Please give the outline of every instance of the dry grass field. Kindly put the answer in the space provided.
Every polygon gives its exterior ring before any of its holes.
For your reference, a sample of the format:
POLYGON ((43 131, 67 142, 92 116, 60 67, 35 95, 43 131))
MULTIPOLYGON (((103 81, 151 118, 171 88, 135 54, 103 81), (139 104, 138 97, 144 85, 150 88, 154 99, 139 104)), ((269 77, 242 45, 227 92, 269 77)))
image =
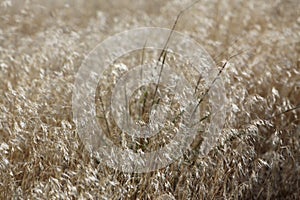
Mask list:
MULTIPOLYGON (((97 0, 61 0, 0 0, 0 199, 299 199, 300 195, 300 5, 298 0, 251 0, 247 1, 233 0, 224 1, 214 0, 201 0, 181 15, 175 29, 191 37, 206 49, 219 67, 227 60, 227 65, 220 75, 224 81, 228 103, 228 110, 219 142, 206 156, 200 156, 197 144, 182 157, 166 167, 149 173, 126 173, 110 168, 97 160, 93 154, 85 150, 73 120, 72 103, 72 93, 75 76, 84 58, 99 43, 112 35, 129 29, 141 27, 158 27, 171 28, 179 12, 193 1, 189 0, 168 0, 164 1, 122 0, 111 1, 97 0)), ((149 87, 149 94, 153 94, 153 88, 149 87)))

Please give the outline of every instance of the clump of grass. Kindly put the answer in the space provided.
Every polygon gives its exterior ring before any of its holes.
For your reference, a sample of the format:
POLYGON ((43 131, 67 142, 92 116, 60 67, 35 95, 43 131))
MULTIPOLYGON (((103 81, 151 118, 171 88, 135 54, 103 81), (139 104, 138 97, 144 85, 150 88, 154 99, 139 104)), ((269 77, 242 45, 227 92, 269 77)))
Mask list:
MULTIPOLYGON (((45 1, 26 1, 21 6, 13 2, 6 1, 1 3, 0 40, 0 187, 0 199, 53 199, 91 198, 110 199, 160 199, 164 198, 185 199, 296 199, 299 195, 300 132, 299 111, 300 88, 299 47, 299 5, 297 1, 265 2, 249 1, 243 4, 236 0, 231 3, 216 1, 200 1, 181 14, 175 24, 177 30, 188 34, 200 43, 212 56, 220 68, 220 75, 225 81, 227 96, 230 103, 228 113, 219 143, 207 156, 203 157, 198 153, 202 131, 190 150, 183 157, 165 168, 145 174, 124 173, 110 168, 96 159, 93 155, 86 151, 77 133, 72 117, 71 99, 74 77, 84 57, 96 44, 112 34, 130 28, 147 25, 151 26, 172 27, 179 10, 191 3, 187 1, 176 2, 170 1, 151 5, 151 9, 143 10, 142 6, 127 2, 133 9, 120 8, 117 4, 99 1, 77 1, 68 5, 66 1, 53 1, 51 6, 45 1), (162 12, 156 17, 157 9, 162 12)), ((152 101, 157 102, 161 94, 168 93, 158 84, 143 88, 130 101, 133 116, 141 116, 140 123, 146 123, 152 101)), ((109 118, 104 117, 102 112, 109 106, 109 94, 116 78, 123 73, 112 75, 109 70, 114 70, 114 64, 106 73, 107 82, 99 82, 99 86, 108 98, 96 99, 100 124, 104 127, 108 127, 107 132, 116 143, 122 145, 117 128, 109 118)), ((125 137, 127 144, 137 149, 150 150, 162 144, 151 141, 134 141, 125 137)), ((134 63, 145 62, 158 57, 157 52, 137 52, 134 63)), ((183 75, 190 78, 197 89, 206 91, 198 77, 193 76, 193 72, 181 70, 183 75)), ((134 66, 129 58, 122 58, 118 61, 128 66, 134 66)), ((165 58, 166 63, 176 64, 172 58, 171 54, 167 54, 165 58)), ((167 140, 173 134, 167 131, 159 138, 167 140)), ((178 109, 174 101, 174 113, 178 109)), ((178 69, 188 69, 181 65, 178 69)), ((204 106, 206 102, 199 102, 204 106)))

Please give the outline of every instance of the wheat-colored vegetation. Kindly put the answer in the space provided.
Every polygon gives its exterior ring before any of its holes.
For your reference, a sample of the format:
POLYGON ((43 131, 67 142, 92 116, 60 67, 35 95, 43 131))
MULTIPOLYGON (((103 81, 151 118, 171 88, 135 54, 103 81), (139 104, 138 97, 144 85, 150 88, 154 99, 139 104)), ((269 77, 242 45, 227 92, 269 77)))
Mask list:
MULTIPOLYGON (((86 151, 78 135, 72 114, 72 94, 74 77, 84 58, 97 44, 109 36, 131 28, 147 26, 154 26, 171 28, 180 10, 190 4, 191 0, 171 1, 136 1, 130 0, 110 1, 26 0, 1 0, 0 6, 0 199, 297 199, 300 195, 300 19, 300 5, 298 0, 236 1, 201 0, 181 15, 175 29, 190 36, 205 48, 219 66, 228 60, 227 66, 220 75, 225 82, 227 96, 229 103, 227 116, 219 143, 207 156, 199 156, 199 145, 195 144, 184 156, 165 168, 149 173, 124 173, 108 167, 86 151)), ((134 110, 141 110, 136 102, 144 98, 151 100, 156 87, 151 85, 143 89, 142 97, 133 96, 130 107, 134 119, 138 119, 134 110)), ((146 101, 144 114, 141 118, 143 123, 148 121, 149 105, 146 101)), ((140 141, 135 148, 145 150, 153 147, 140 141)), ((105 127, 105 121, 98 109, 99 123, 105 127)), ((118 130, 112 132, 114 141, 118 139, 118 130)), ((109 81, 103 87, 110 88, 109 81)))

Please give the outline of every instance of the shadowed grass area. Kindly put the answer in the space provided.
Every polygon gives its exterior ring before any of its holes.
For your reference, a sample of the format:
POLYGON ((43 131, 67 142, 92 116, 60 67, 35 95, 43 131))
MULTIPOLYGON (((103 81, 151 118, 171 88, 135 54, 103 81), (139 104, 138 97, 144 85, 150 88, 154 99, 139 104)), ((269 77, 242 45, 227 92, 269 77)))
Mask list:
MULTIPOLYGON (((227 60, 227 65, 220 75, 225 82, 226 91, 229 103, 227 116, 219 143, 206 157, 200 156, 199 147, 202 141, 201 130, 192 147, 183 157, 165 168, 145 174, 129 174, 114 170, 99 162, 93 155, 86 151, 79 137, 73 120, 72 107, 72 92, 75 75, 84 58, 97 44, 113 34, 136 27, 153 26, 172 28, 179 11, 193 2, 188 0, 178 1, 115 1, 111 3, 104 1, 35 1, 6 1, 0 1, 0 195, 1 199, 169 199, 295 199, 300 196, 300 108, 300 7, 298 1, 229 1, 200 1, 180 16, 175 29, 190 36, 206 49, 221 69, 227 60)), ((143 124, 148 122, 153 98, 163 106, 165 102, 159 100, 159 96, 167 93, 165 88, 151 85, 135 92, 129 103, 133 118, 143 124)), ((115 143, 121 146, 124 139, 133 150, 149 150, 161 145, 161 141, 168 141, 174 132, 167 132, 154 140, 133 141, 128 137, 120 138, 119 131, 112 120, 108 131, 115 143)), ((99 82, 100 93, 104 91, 104 98, 96 100, 100 124, 105 127, 105 109, 109 104, 111 89, 117 76, 110 73, 119 63, 129 66, 133 64, 124 58, 113 64, 105 74, 108 81, 99 82)), ((137 52, 135 62, 146 62, 152 59, 152 53, 137 52)), ((201 89, 202 83, 189 70, 181 72, 187 77, 195 80, 194 84, 201 89)), ((165 59, 169 64, 176 61, 184 69, 184 65, 170 56, 165 59)), ((178 114, 178 105, 173 101, 172 110, 178 114)))

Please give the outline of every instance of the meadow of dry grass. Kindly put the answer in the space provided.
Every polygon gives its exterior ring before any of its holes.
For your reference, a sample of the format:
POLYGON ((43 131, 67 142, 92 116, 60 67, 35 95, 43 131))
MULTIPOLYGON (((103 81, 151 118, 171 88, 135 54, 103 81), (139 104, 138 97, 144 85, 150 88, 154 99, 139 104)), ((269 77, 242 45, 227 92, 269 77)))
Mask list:
POLYGON ((219 143, 207 156, 200 156, 196 145, 180 159, 165 168, 149 173, 124 173, 108 167, 85 150, 73 121, 72 104, 72 94, 75 75, 85 57, 97 44, 113 34, 137 27, 153 26, 171 28, 179 11, 192 2, 188 0, 174 1, 145 1, 139 0, 113 1, 55 0, 51 1, 43 0, 1 0, 0 6, 0 199, 298 199, 300 195, 300 18, 300 3, 296 0, 259 1, 254 0, 246 1, 233 0, 229 1, 200 1, 183 14, 177 23, 176 30, 189 35, 205 48, 219 66, 233 55, 243 52, 228 61, 228 65, 221 75, 225 82, 226 92, 229 104, 227 116, 219 143))

